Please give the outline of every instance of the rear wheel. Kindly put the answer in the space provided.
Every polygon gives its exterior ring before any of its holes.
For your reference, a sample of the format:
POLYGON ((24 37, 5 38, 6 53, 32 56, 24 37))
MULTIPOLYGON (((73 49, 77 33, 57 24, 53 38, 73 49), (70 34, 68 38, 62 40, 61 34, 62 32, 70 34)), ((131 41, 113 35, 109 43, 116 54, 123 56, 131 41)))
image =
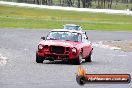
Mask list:
POLYGON ((85 62, 92 62, 91 57, 92 52, 91 54, 92 50, 89 55, 85 60, 85 62))
POLYGON ((36 62, 39 63, 43 63, 44 59, 43 57, 38 56, 37 52, 36 54, 36 62))

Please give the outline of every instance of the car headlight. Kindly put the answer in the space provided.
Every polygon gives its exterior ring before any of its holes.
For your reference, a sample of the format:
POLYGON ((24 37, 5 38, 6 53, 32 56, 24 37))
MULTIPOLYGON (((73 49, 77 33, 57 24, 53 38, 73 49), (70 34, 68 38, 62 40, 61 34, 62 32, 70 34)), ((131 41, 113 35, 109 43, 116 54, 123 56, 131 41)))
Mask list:
POLYGON ((77 51, 77 49, 76 48, 72 48, 72 52, 76 53, 77 51))
POLYGON ((43 49, 43 47, 40 43, 40 45, 38 45, 38 49, 43 49))

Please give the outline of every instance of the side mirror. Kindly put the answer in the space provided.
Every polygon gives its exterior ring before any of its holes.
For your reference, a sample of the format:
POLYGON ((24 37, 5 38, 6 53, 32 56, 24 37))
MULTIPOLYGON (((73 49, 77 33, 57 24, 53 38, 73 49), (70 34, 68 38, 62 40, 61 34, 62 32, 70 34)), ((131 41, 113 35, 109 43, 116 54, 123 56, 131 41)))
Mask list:
POLYGON ((41 37, 41 39, 45 40, 46 38, 45 37, 41 37))
POLYGON ((85 38, 88 40, 88 37, 85 38))

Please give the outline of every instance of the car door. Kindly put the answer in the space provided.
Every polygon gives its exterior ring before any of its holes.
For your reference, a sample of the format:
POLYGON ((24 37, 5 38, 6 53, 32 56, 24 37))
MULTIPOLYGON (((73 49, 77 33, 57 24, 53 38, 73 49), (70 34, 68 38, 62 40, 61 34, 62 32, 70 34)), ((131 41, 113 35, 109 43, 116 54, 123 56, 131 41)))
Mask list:
POLYGON ((90 45, 89 47, 90 42, 88 41, 87 36, 84 32, 82 36, 83 48, 83 58, 87 57, 89 55, 90 51, 90 45))

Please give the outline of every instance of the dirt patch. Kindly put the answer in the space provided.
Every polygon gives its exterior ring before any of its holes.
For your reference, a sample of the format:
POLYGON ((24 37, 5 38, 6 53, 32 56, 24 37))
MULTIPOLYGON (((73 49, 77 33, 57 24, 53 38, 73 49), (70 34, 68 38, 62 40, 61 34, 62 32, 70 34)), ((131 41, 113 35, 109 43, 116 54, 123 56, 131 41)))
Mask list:
POLYGON ((132 52, 132 40, 128 41, 128 40, 123 41, 117 40, 113 40, 115 41, 104 41, 103 44, 111 46, 116 46, 114 47, 122 48, 120 49, 126 52, 132 52))

